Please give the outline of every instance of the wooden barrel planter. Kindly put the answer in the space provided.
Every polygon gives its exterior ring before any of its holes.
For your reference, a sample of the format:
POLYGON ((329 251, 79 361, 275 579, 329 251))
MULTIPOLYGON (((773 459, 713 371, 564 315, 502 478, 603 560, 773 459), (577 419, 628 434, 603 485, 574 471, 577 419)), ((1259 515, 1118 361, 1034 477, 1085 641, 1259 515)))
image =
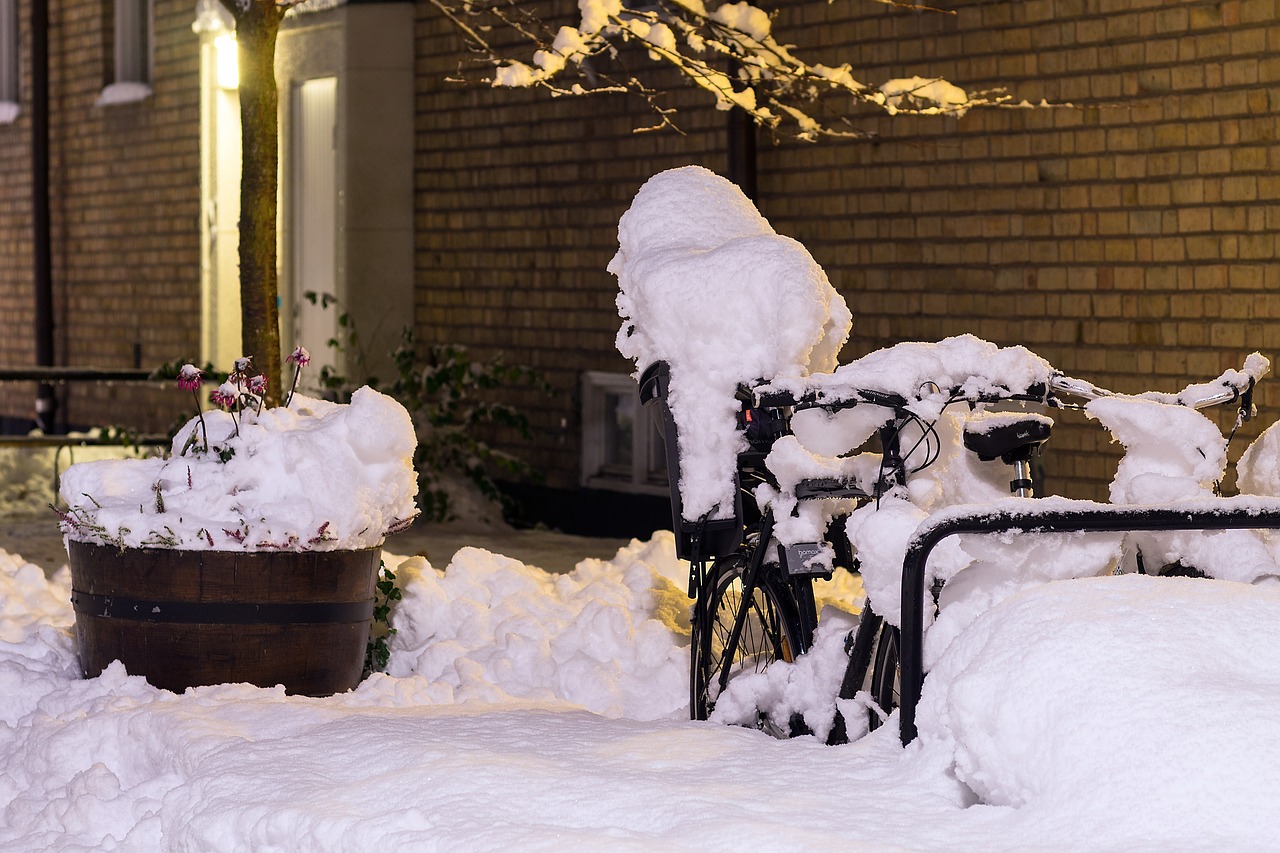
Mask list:
POLYGON ((323 697, 352 689, 360 682, 370 630, 381 548, 353 551, 249 552, 128 549, 72 541, 68 542, 78 651, 83 676, 96 677, 114 660, 121 660, 130 674, 144 676, 153 686, 178 692, 192 686, 243 682, 265 687, 283 685, 288 693, 323 697))

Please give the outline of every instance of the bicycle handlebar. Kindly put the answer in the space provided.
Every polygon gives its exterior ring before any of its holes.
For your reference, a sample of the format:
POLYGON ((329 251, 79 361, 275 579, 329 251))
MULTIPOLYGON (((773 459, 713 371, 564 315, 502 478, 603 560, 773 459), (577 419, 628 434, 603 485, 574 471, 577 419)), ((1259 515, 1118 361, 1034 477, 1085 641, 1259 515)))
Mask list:
MULTIPOLYGON (((1178 393, 1146 392, 1135 395, 1124 395, 1060 372, 1053 373, 1046 383, 1033 383, 1020 392, 1005 388, 995 392, 970 392, 961 387, 952 388, 945 396, 947 402, 994 403, 1009 401, 1033 402, 1064 409, 1067 405, 1058 398, 1064 396, 1085 400, 1127 396, 1198 409, 1240 401, 1243 419, 1247 420, 1253 415, 1252 394, 1256 382, 1269 372, 1270 362, 1257 352, 1248 357, 1240 370, 1229 370, 1211 382, 1190 385, 1178 393)), ((793 408, 798 411, 815 408, 833 412, 862 405, 875 405, 895 410, 905 410, 913 402, 938 395, 938 391, 906 397, 899 393, 864 388, 854 390, 851 395, 832 400, 820 392, 810 392, 798 397, 765 381, 756 386, 740 385, 737 397, 745 404, 762 408, 793 408)))
POLYGON ((1247 357, 1241 369, 1229 370, 1210 382, 1189 385, 1178 393, 1146 392, 1135 395, 1123 395, 1057 372, 1050 380, 1050 391, 1088 400, 1128 396, 1138 399, 1145 399, 1168 405, 1179 405, 1198 410, 1239 401, 1239 416, 1241 421, 1247 421, 1256 414, 1252 401, 1252 394, 1257 382, 1270 371, 1270 361, 1256 352, 1247 357))

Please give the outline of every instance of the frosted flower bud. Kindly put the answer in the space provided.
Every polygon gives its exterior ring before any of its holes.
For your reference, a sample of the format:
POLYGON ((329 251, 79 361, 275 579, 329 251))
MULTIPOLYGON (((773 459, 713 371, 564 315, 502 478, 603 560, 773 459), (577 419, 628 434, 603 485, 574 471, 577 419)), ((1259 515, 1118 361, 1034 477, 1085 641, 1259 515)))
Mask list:
POLYGON ((183 366, 178 373, 177 380, 179 387, 183 390, 193 391, 198 389, 201 383, 204 373, 193 365, 188 363, 183 366))
POLYGON ((238 395, 238 391, 229 381, 221 385, 210 394, 210 401, 216 405, 224 409, 231 409, 235 405, 238 395))

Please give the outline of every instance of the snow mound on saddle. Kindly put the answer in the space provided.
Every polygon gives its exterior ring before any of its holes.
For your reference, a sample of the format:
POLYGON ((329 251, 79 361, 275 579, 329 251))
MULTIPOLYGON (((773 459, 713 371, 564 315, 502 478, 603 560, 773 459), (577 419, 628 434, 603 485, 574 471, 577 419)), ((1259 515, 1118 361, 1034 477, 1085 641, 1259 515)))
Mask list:
POLYGON ((607 268, 619 278, 618 311, 623 320, 616 342, 619 353, 634 360, 639 372, 660 359, 671 367, 670 405, 679 433, 681 495, 686 519, 732 516, 736 454, 744 447, 736 426, 735 390, 740 383, 779 377, 785 379, 833 369, 851 327, 851 312, 817 263, 799 242, 778 234, 734 184, 701 167, 686 167, 659 173, 643 185, 619 223, 619 250, 607 268))

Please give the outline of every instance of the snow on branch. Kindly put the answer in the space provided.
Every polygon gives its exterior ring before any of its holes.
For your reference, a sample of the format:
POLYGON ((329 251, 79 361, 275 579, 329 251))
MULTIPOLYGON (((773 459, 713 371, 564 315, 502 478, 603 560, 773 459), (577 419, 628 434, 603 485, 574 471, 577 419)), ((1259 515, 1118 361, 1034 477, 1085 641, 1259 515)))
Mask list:
MULTIPOLYGON (((540 87, 558 96, 626 92, 644 98, 659 119, 651 129, 674 126, 672 109, 660 104, 661 92, 651 88, 626 68, 621 46, 639 46, 651 61, 671 67, 713 98, 718 109, 742 108, 760 126, 776 131, 785 126, 797 137, 811 142, 822 136, 861 138, 871 136, 842 119, 830 123, 815 110, 822 95, 841 94, 893 114, 961 116, 974 107, 1009 104, 1010 96, 1001 90, 970 92, 939 78, 910 77, 871 85, 855 79, 850 65, 809 64, 773 37, 771 15, 747 2, 726 2, 711 10, 700 0, 578 0, 579 24, 552 29, 521 0, 430 0, 465 37, 483 71, 461 78, 486 82, 495 87, 540 87), (517 36, 521 46, 510 50, 496 46, 491 34, 496 31, 517 36)), ((893 0, 881 0, 896 5, 911 5, 893 0)))

